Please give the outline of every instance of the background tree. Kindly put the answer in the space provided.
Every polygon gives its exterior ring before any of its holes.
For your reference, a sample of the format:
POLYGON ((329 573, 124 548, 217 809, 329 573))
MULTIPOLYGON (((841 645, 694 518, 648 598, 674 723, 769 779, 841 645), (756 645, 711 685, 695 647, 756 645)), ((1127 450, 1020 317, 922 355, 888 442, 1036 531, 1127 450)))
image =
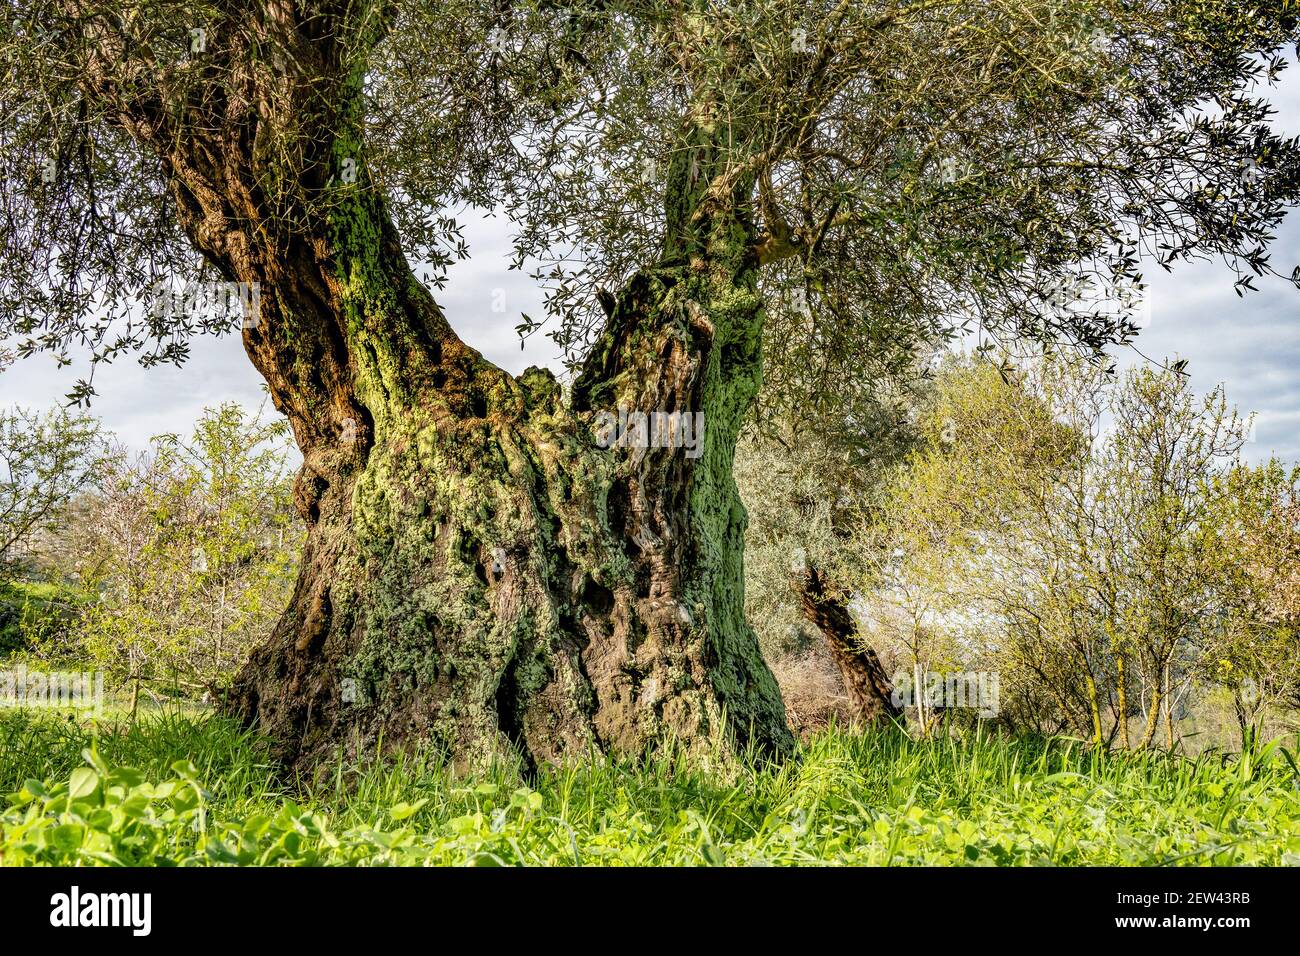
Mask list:
POLYGON ((1293 713, 1300 708, 1300 630, 1297 626, 1297 574, 1300 567, 1300 492, 1297 472, 1274 459, 1254 467, 1242 466, 1217 479, 1220 491, 1214 523, 1214 548, 1220 560, 1221 575, 1216 584, 1216 616, 1203 635, 1196 677, 1228 691, 1244 747, 1259 738, 1270 712, 1293 713))
MULTIPOLYGON (((87 486, 106 450, 97 422, 61 409, 43 413, 13 407, 0 411, 0 652, 30 652, 34 643, 50 644, 66 633, 72 610, 59 580, 56 527, 66 520, 80 490, 87 486)), ((0 353, 0 369, 6 358, 0 353)))
POLYGON ((853 579, 850 542, 856 515, 878 506, 888 476, 915 439, 908 415, 914 411, 922 381, 913 368, 910 377, 877 369, 877 375, 844 397, 852 401, 852 412, 841 406, 827 415, 808 418, 794 412, 756 420, 738 446, 734 475, 748 515, 745 574, 746 614, 757 632, 763 652, 775 670, 796 728, 819 725, 835 709, 850 722, 872 722, 897 715, 887 674, 874 649, 862 641, 848 585, 853 579), (832 697, 842 697, 844 707, 828 707, 832 697))
POLYGON ((1198 399, 1184 378, 1148 370, 1131 373, 1106 407, 1114 419, 1114 429, 1097 453, 1099 460, 1092 499, 1100 517, 1094 520, 1121 547, 1110 549, 1110 566, 1097 567, 1097 574, 1117 581, 1119 653, 1131 647, 1134 666, 1130 671, 1141 692, 1137 697, 1146 718, 1139 745, 1149 746, 1163 717, 1168 747, 1174 746, 1173 716, 1178 697, 1185 694, 1193 669, 1184 658, 1213 612, 1215 583, 1222 576, 1222 553, 1216 546, 1213 516, 1223 492, 1218 481, 1236 461, 1246 439, 1247 425, 1228 405, 1221 387, 1198 399))
POLYGON ((1292 621, 1270 603, 1295 551, 1288 479, 1275 463, 1252 470, 1238 460, 1248 426, 1229 406, 1220 387, 1199 398, 1178 373, 1140 367, 1113 381, 1100 367, 1058 357, 1023 361, 1018 372, 983 360, 949 362, 937 380, 934 410, 922 421, 925 440, 887 480, 884 508, 853 537, 866 557, 858 588, 863 605, 879 619, 866 633, 882 647, 895 644, 920 664, 939 652, 939 665, 996 670, 1008 692, 1004 723, 1050 732, 1068 729, 1099 744, 1176 745, 1175 718, 1209 678, 1254 698, 1256 677, 1275 701, 1291 686, 1292 621))
POLYGON ((19 408, 0 410, 0 580, 10 577, 20 566, 32 564, 40 537, 56 523, 69 503, 93 477, 97 463, 104 450, 98 423, 85 416, 75 415, 62 410, 39 414, 19 408))
POLYGON ((789 333, 811 351, 976 322, 991 331, 1061 336, 1092 347, 1132 334, 1132 322, 1098 308, 1051 310, 1065 278, 1132 279, 1144 245, 1166 261, 1195 253, 1222 254, 1245 271, 1267 272, 1266 240, 1297 191, 1296 143, 1278 138, 1252 84, 1282 67, 1277 51, 1297 35, 1292 5, 1048 0, 705 4, 680 2, 234 3, 16 0, 0 35, 5 168, 0 304, 23 354, 89 342, 98 360, 136 351, 148 362, 183 360, 190 335, 237 325, 228 313, 129 307, 159 281, 193 280, 196 249, 206 273, 260 291, 242 339, 304 454, 295 500, 309 528, 301 575, 282 623, 239 680, 231 706, 278 739, 284 758, 312 761, 346 738, 356 747, 433 740, 466 764, 506 753, 548 761, 598 748, 633 752, 669 739, 702 749, 719 734, 778 753, 790 743, 778 692, 743 616, 743 512, 730 474, 736 436, 759 386, 766 303, 816 301, 822 328, 789 333), (442 262, 462 251, 443 209, 501 199, 519 224, 520 255, 573 256, 580 266, 553 272, 560 341, 584 355, 567 404, 549 373, 504 374, 462 343, 409 265, 408 253, 442 262), (592 432, 596 414, 616 409, 704 414, 703 454, 661 448, 603 449, 592 432), (885 311, 870 304, 881 286, 912 291, 885 311))
POLYGON ((172 434, 159 437, 149 451, 133 456, 119 455, 102 477, 96 494, 86 502, 79 521, 64 532, 74 540, 81 585, 99 595, 82 610, 78 637, 85 652, 119 684, 131 688, 130 710, 134 717, 142 686, 178 691, 191 699, 228 685, 253 648, 266 640, 287 599, 296 573, 300 530, 291 507, 283 419, 268 423, 230 404, 206 411, 187 442, 172 434))
POLYGON ((941 715, 937 707, 929 715, 923 691, 929 671, 998 670, 1014 698, 1023 691, 1020 675, 996 662, 1002 643, 997 620, 979 600, 983 581, 999 595, 1006 594, 1000 548, 1014 548, 1034 501, 1055 485, 1061 472, 1079 453, 1080 443, 1074 430, 1058 421, 1052 403, 1010 367, 979 356, 947 359, 938 369, 930 401, 918 413, 919 442, 888 478, 879 509, 860 512, 850 548, 856 573, 850 579, 860 597, 868 638, 887 651, 914 690, 917 723, 927 733, 941 715))

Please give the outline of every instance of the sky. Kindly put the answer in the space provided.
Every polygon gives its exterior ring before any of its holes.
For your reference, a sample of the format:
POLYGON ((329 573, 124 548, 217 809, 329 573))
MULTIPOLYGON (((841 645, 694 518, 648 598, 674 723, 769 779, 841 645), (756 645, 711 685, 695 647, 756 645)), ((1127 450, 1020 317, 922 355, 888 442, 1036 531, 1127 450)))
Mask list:
MULTIPOLYGON (((1300 463, 1300 289, 1280 279, 1260 280, 1260 291, 1239 298, 1233 290, 1233 275, 1219 262, 1181 264, 1171 276, 1159 268, 1148 270, 1148 322, 1133 350, 1121 349, 1114 354, 1122 366, 1150 359, 1187 359, 1191 385, 1201 393, 1222 382, 1230 403, 1258 417, 1246 457, 1259 462, 1274 454, 1286 461, 1300 463)), ((127 447, 144 448, 153 436, 168 432, 187 433, 205 407, 232 401, 256 409, 265 399, 260 378, 245 356, 237 334, 193 339, 191 359, 182 367, 143 368, 124 358, 96 372, 97 395, 91 409, 127 447)), ((514 329, 522 314, 543 315, 542 294, 525 271, 509 271, 510 225, 501 218, 484 217, 464 222, 471 258, 451 266, 447 287, 434 293, 459 335, 496 364, 514 373, 537 363, 558 367, 556 348, 542 332, 532 337, 522 351, 514 329)), ((18 361, 0 374, 0 406, 50 407, 59 404, 88 369, 83 362, 58 370, 52 355, 39 355, 18 361)), ((1300 135, 1300 70, 1293 68, 1270 96, 1278 110, 1277 127, 1289 135, 1300 135)), ((1286 276, 1300 263, 1300 212, 1291 212, 1271 247, 1274 267, 1286 276)))
MULTIPOLYGON (((1229 401, 1244 414, 1255 414, 1255 428, 1245 453, 1255 463, 1274 455, 1288 462, 1300 463, 1300 289, 1290 282, 1275 278, 1258 280, 1259 291, 1239 298, 1233 289, 1234 274, 1220 262, 1181 263, 1171 275, 1158 267, 1146 270, 1148 321, 1133 349, 1115 353, 1122 365, 1174 357, 1187 359, 1191 385, 1201 393, 1222 383, 1229 401)), ((1275 126, 1283 135, 1300 136, 1300 71, 1293 65, 1279 85, 1268 93, 1277 111, 1275 126)), ((1287 277, 1300 263, 1300 210, 1291 211, 1270 247, 1273 268, 1287 277)))

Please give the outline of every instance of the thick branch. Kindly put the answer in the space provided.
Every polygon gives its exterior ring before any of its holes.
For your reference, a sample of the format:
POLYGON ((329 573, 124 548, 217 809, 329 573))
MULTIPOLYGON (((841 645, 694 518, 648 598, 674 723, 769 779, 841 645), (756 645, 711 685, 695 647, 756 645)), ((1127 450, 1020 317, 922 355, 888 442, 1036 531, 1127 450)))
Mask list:
POLYGON ((856 623, 848 606, 846 596, 831 589, 824 574, 811 566, 806 572, 795 577, 793 584, 800 598, 803 614, 826 638, 852 704, 854 718, 865 723, 876 723, 900 717, 903 712, 892 702, 892 687, 874 650, 863 645, 859 639, 856 623))

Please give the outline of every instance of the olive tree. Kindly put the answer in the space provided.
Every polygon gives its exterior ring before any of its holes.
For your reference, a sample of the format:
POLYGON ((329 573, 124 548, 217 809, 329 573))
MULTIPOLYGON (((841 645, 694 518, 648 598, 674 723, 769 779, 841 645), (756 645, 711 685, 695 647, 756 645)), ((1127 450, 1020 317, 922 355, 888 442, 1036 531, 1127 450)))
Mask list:
POLYGON ((295 501, 309 529, 299 580, 280 626, 242 672, 229 706, 276 738, 286 759, 307 762, 349 747, 435 742, 465 765, 506 753, 548 762, 598 749, 629 753, 673 740, 697 750, 723 738, 778 754, 791 744, 779 694, 743 616, 743 512, 730 471, 737 433, 758 392, 765 339, 787 342, 793 388, 846 368, 872 343, 973 328, 1070 340, 1090 349, 1135 332, 1131 318, 1076 296, 1081 276, 1131 285, 1144 249, 1167 262, 1194 254, 1222 254, 1248 275, 1269 271, 1265 243, 1297 191, 1296 143, 1277 136, 1254 83, 1277 69, 1298 28, 1287 1, 1240 6, 1182 0, 736 0, 447 0, 124 0, 9 0, 0 42, 3 93, 0 305, 19 354, 90 347, 96 362, 134 353, 147 363, 184 360, 194 336, 236 328, 304 454, 295 501), (411 264, 443 265, 465 252, 451 211, 467 204, 502 207, 518 225, 518 255, 543 261, 555 334, 575 360, 570 395, 544 370, 510 376, 464 344, 411 264), (240 297, 245 315, 206 305, 240 297))

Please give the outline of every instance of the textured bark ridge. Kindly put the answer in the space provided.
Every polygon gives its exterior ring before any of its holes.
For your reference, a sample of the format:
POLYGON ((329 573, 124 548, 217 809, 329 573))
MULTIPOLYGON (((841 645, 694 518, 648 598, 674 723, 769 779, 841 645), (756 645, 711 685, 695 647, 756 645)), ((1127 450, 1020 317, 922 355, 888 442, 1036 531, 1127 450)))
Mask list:
POLYGON ((855 720, 868 724, 900 718, 904 712, 892 702, 893 688, 873 649, 860 645, 855 621, 843 595, 832 593, 823 575, 816 568, 809 568, 795 580, 804 617, 825 636, 844 684, 855 720))
MULTIPOLYGON (((723 742, 778 754, 793 745, 779 691, 743 618, 742 546, 745 516, 730 474, 739 424, 758 386, 762 315, 752 260, 752 229, 733 215, 696 215, 714 150, 707 142, 675 165, 681 197, 661 262, 639 274, 613 302, 608 328, 567 403, 550 373, 532 368, 515 380, 462 343, 408 265, 383 202, 366 175, 360 121, 362 74, 320 23, 295 23, 292 8, 278 7, 262 28, 324 84, 252 70, 231 72, 220 96, 186 99, 179 108, 197 114, 179 131, 167 110, 132 91, 121 112, 124 129, 158 153, 170 181, 181 224, 195 245, 229 280, 260 284, 260 321, 244 331, 245 347, 293 429, 305 460, 294 493, 308 530, 300 577, 283 620, 239 675, 225 706, 270 736, 284 761, 305 767, 338 753, 413 746, 440 747, 465 769, 505 755, 533 764, 601 751, 632 753, 672 744, 703 753, 723 742), (691 458, 682 447, 600 447, 596 419, 618 409, 704 413, 702 454, 691 458), (289 176, 278 164, 270 128, 293 130, 299 154, 289 176)), ((219 35, 218 42, 252 42, 236 31, 219 35)))
POLYGON ((672 742, 702 752, 724 741, 777 753, 791 744, 779 691, 743 618, 742 543, 745 518, 730 474, 736 433, 758 383, 759 301, 750 275, 670 263, 638 276, 616 302, 604 340, 566 405, 550 373, 534 369, 514 380, 462 344, 407 266, 379 200, 360 191, 336 208, 312 255, 299 261, 240 259, 263 283, 263 322, 246 333, 248 348, 294 427, 305 456, 297 500, 310 528, 303 569, 289 609, 267 646, 257 652, 238 680, 229 706, 275 739, 285 760, 308 765, 344 749, 434 745, 467 767, 514 754, 528 762, 557 761, 594 750, 634 753, 672 742), (704 412, 700 457, 681 447, 599 447, 596 413, 621 409, 704 412))
MULTIPOLYGON (((433 302, 410 276, 377 201, 352 207, 353 222, 335 231, 322 277, 349 371, 325 390, 334 434, 297 418, 291 398, 280 402, 293 419, 306 455, 297 495, 310 529, 303 569, 287 615, 239 677, 230 706, 274 737, 285 760, 310 764, 337 751, 432 743, 466 767, 511 754, 535 764, 607 749, 630 754, 671 742, 702 751, 727 738, 771 753, 790 745, 781 698, 744 618, 740 552, 745 517, 730 475, 736 432, 757 381, 757 295, 671 266, 639 276, 617 302, 602 350, 579 381, 570 407, 550 373, 532 368, 515 381, 454 339, 433 302), (705 429, 698 459, 681 447, 599 447, 596 412, 620 409, 704 412, 705 429)), ((250 352, 263 362, 278 401, 291 349, 261 342, 278 334, 274 315, 250 335, 250 352)), ((262 299, 291 312, 292 281, 262 299)))

